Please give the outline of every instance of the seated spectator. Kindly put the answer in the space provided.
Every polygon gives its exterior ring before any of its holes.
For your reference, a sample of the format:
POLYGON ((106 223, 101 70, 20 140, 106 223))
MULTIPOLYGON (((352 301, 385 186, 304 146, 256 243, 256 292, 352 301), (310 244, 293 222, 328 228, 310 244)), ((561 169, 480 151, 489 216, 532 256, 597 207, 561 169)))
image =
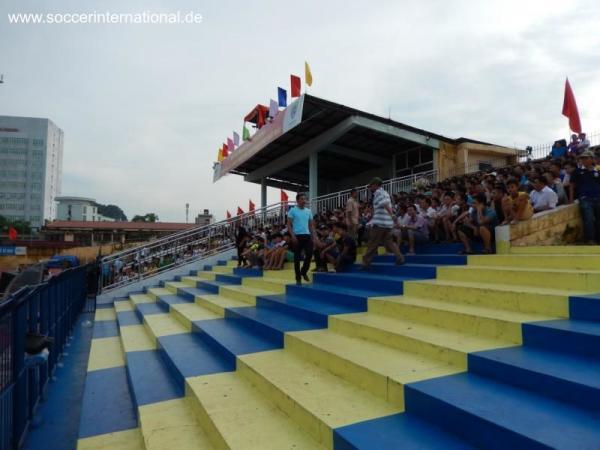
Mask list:
POLYGON ((567 151, 567 149, 566 145, 563 145, 564 140, 558 140, 560 141, 555 141, 551 149, 550 156, 551 158, 555 159, 559 159, 566 155, 567 151))
POLYGON ((582 218, 584 230, 584 239, 587 244, 593 245, 600 242, 600 173, 598 169, 595 165, 594 154, 590 151, 585 151, 577 158, 581 166, 575 170, 571 177, 570 190, 570 200, 577 198, 579 202, 582 218))
POLYGON ((484 246, 483 254, 489 254, 493 252, 492 248, 493 232, 497 222, 497 217, 494 209, 488 206, 487 207, 485 194, 480 193, 475 196, 473 205, 468 214, 468 220, 465 220, 458 228, 458 235, 465 248, 459 253, 464 254, 473 254, 471 242, 477 239, 482 241, 484 246))
POLYGON ((577 146, 577 153, 578 155, 583 153, 583 152, 588 150, 590 146, 590 142, 588 138, 587 140, 586 133, 579 133, 579 142, 577 146))
POLYGON ((507 182, 508 200, 505 204, 506 208, 504 211, 504 220, 501 224, 515 224, 520 221, 529 220, 533 215, 533 207, 531 204, 529 196, 526 192, 519 191, 520 186, 518 181, 512 179, 507 182))
POLYGON ((510 209, 510 204, 512 203, 508 195, 508 192, 504 184, 497 184, 492 191, 492 197, 490 205, 496 213, 498 223, 504 223, 506 219, 505 211, 510 209))
POLYGON ((533 190, 530 194, 530 196, 533 207, 535 213, 556 208, 558 201, 558 196, 551 188, 547 186, 547 182, 545 178, 541 176, 534 178, 530 181, 533 187, 533 190))
POLYGON ((289 249, 289 235, 283 236, 279 233, 273 235, 272 247, 269 252, 265 251, 265 263, 263 267, 264 270, 281 270, 283 267, 287 252, 289 249))
MULTIPOLYGON (((333 227, 333 229, 338 238, 336 242, 338 250, 338 254, 335 260, 331 259, 328 261, 334 265, 336 272, 342 272, 346 271, 355 263, 357 255, 357 245, 355 239, 347 232, 347 227, 344 223, 338 222, 333 227)), ((327 258, 331 258, 330 254, 326 254, 327 258)))
POLYGON ((550 188, 557 194, 558 200, 557 204, 560 205, 568 203, 568 198, 565 190, 560 178, 555 178, 551 172, 545 172, 543 175, 546 180, 548 187, 550 188))
POLYGON ((577 154, 577 150, 580 143, 577 134, 572 134, 571 136, 571 140, 568 146, 568 154, 571 155, 575 155, 577 154))
POLYGON ((400 233, 399 245, 401 245, 403 241, 408 241, 409 247, 407 255, 415 255, 415 243, 426 243, 429 239, 429 230, 427 220, 422 215, 418 214, 414 205, 409 205, 405 217, 401 219, 399 227, 400 233))
POLYGON ((328 272, 327 264, 328 260, 324 255, 335 247, 335 241, 332 234, 332 230, 329 225, 321 224, 317 229, 317 239, 315 242, 315 250, 314 254, 315 264, 316 268, 312 271, 323 272, 328 272))

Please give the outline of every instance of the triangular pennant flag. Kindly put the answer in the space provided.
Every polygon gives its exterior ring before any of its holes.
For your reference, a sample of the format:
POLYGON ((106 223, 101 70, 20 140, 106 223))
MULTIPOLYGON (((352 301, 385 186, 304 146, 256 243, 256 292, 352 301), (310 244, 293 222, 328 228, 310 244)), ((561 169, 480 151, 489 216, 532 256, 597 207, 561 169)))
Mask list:
POLYGON ((222 162, 224 159, 223 152, 223 148, 219 148, 218 151, 218 159, 217 157, 218 162, 222 162))
POLYGON ((226 213, 226 217, 227 219, 231 219, 232 218, 231 214, 227 209, 226 213))
POLYGON ((238 205, 237 210, 237 215, 239 216, 244 214, 244 212, 238 205))
POLYGON ((245 124, 244 123, 242 135, 242 139, 245 141, 248 141, 250 138, 250 132, 248 128, 247 128, 245 124))
POLYGON ((278 103, 274 100, 272 99, 270 100, 269 115, 272 119, 273 118, 276 116, 279 111, 278 107, 278 103))
POLYGON ((289 198, 286 192, 282 190, 280 190, 280 201, 283 202, 288 202, 289 198))
POLYGON ((224 159, 228 157, 229 155, 229 150, 227 144, 224 143, 222 149, 222 154, 224 159))
POLYGON ((572 91, 568 78, 566 80, 563 107, 562 114, 569 119, 569 126, 572 131, 577 133, 581 133, 582 129, 578 110, 573 91, 572 91))
POLYGON ((311 71, 309 66, 307 62, 305 60, 305 82, 307 86, 312 86, 312 84, 313 80, 311 71))
POLYGON ((240 137, 238 133, 234 131, 233 134, 233 141, 235 146, 239 146, 240 144, 240 137))
POLYGON ((284 88, 278 87, 278 106, 283 108, 287 107, 287 92, 284 88))
POLYGON ((301 82, 300 77, 299 77, 295 75, 290 75, 291 89, 291 98, 298 97, 301 95, 301 82))
POLYGON ((249 212, 254 212, 255 210, 255 204, 253 203, 251 199, 249 201, 249 212))
POLYGON ((229 152, 233 152, 235 147, 234 146, 234 142, 231 138, 227 138, 227 145, 229 152))

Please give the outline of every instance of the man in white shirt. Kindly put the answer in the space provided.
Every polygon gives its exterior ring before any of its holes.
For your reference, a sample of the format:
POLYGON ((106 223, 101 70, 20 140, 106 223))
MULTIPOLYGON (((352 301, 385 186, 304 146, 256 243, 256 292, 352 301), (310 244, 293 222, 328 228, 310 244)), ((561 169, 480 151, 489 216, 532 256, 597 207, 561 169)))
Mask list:
POLYGON ((530 180, 534 189, 530 194, 530 198, 534 209, 534 213, 555 208, 558 202, 558 196, 552 189, 547 186, 547 180, 543 177, 538 177, 530 180))

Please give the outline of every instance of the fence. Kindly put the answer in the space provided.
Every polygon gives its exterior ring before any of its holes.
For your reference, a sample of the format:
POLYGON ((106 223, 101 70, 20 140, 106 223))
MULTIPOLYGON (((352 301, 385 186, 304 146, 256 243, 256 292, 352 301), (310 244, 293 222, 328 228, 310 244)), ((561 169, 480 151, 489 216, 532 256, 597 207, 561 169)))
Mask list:
POLYGON ((210 225, 203 226, 171 235, 132 249, 113 254, 102 259, 99 277, 100 292, 106 292, 158 274, 189 263, 235 247, 235 239, 236 227, 240 225, 245 227, 250 233, 255 232, 262 228, 284 224, 288 208, 294 203, 288 202, 272 205, 210 225))
POLYGON ((38 403, 43 394, 86 300, 86 279, 90 266, 82 266, 65 271, 45 282, 38 285, 25 287, 4 299, 0 305, 0 450, 15 450, 21 445, 38 403), (52 339, 47 359, 34 365, 29 363, 32 359, 26 356, 27 335, 43 335, 52 339))
MULTIPOLYGON (((437 171, 434 170, 392 179, 384 181, 382 187, 391 195, 403 192, 408 192, 416 185, 420 184, 422 179, 423 185, 437 182, 437 171)), ((311 202, 311 209, 315 212, 327 210, 332 210, 344 207, 350 195, 351 189, 347 190, 325 195, 318 197, 311 202)), ((369 196, 367 185, 356 188, 359 200, 368 200, 369 196)))
MULTIPOLYGON (((521 159, 524 161, 528 159, 531 160, 537 160, 546 158, 550 154, 553 143, 544 144, 532 146, 530 152, 525 151, 525 153, 521 159)), ((588 140, 589 139, 591 147, 600 146, 600 131, 596 131, 586 136, 588 140)), ((569 142, 567 139, 567 144, 569 142)))

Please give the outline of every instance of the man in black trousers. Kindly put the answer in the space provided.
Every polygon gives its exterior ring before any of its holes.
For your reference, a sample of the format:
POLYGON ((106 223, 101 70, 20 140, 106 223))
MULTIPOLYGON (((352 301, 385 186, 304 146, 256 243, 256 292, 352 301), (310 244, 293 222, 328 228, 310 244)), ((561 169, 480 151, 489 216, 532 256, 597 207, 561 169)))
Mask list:
POLYGON ((288 218, 287 227, 290 234, 294 255, 294 263, 296 282, 300 286, 302 278, 307 282, 311 282, 307 274, 309 269, 313 254, 314 229, 312 212, 306 205, 307 198, 305 194, 301 193, 296 196, 296 206, 292 207, 288 213, 288 218), (304 261, 301 269, 300 262, 302 258, 302 253, 304 253, 304 261))

